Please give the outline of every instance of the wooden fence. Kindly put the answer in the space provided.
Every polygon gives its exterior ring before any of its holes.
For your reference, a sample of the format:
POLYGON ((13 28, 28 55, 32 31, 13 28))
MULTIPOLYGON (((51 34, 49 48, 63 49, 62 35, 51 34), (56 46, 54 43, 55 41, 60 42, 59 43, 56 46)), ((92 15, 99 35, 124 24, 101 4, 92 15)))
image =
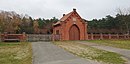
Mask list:
POLYGON ((0 32, 0 42, 3 41, 3 42, 7 41, 11 42, 12 41, 22 41, 20 42, 26 41, 26 34, 25 33, 21 34, 6 34, 8 33, 1 34, 0 32))
POLYGON ((88 34, 88 40, 92 40, 101 39, 130 39, 130 35, 124 34, 96 34, 90 33, 92 34, 88 34))
POLYGON ((42 41, 49 41, 56 40, 60 40, 60 35, 54 35, 48 34, 50 35, 46 34, 45 35, 41 34, 24 34, 26 33, 20 34, 1 34, 0 32, 0 42, 3 41, 7 40, 10 41, 14 40, 25 41, 31 42, 42 41))
MULTIPOLYGON (((51 35, 45 34, 47 35, 39 34, 24 34, 26 33, 20 34, 7 34, 5 35, 0 33, 1 37, 0 35, 0 42, 4 40, 5 36, 10 36, 8 37, 9 39, 11 35, 11 38, 15 36, 16 37, 19 39, 21 40, 19 41, 27 41, 31 42, 42 41, 46 41, 59 40, 61 39, 60 35, 53 35, 49 34, 51 35)), ((122 34, 96 34, 90 33, 92 34, 88 34, 88 36, 87 40, 93 40, 106 39, 130 39, 130 35, 122 34)))

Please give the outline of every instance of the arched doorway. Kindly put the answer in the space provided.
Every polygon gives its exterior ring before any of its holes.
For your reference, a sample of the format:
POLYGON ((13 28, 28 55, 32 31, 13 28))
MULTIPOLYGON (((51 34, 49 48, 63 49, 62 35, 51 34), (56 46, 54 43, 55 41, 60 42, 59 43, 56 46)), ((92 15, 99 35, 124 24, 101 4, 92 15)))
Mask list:
POLYGON ((80 32, 79 28, 75 25, 72 25, 69 31, 69 40, 80 40, 80 32))

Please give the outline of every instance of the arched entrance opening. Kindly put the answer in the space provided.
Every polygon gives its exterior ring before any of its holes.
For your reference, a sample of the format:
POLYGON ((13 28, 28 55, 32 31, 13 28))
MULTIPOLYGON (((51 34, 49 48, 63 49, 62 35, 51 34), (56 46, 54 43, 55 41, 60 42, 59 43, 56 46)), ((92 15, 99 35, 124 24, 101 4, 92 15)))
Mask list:
POLYGON ((72 25, 69 31, 69 40, 80 40, 80 31, 77 25, 72 25))

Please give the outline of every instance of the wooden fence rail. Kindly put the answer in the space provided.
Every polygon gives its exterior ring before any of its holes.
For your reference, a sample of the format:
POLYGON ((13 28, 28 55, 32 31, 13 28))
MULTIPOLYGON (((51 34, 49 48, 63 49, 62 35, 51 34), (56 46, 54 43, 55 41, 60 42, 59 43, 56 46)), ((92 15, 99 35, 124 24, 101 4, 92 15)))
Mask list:
POLYGON ((96 34, 90 33, 92 34, 88 34, 88 40, 103 39, 130 39, 130 35, 124 34, 96 34))
POLYGON ((1 41, 4 42, 9 41, 7 42, 16 41, 20 41, 21 42, 26 41, 26 34, 25 33, 21 34, 6 34, 8 33, 1 34, 0 32, 0 43, 1 41))
POLYGON ((56 35, 46 34, 45 35, 41 34, 24 34, 26 33, 20 34, 1 34, 0 32, 0 43, 2 41, 6 41, 6 40, 10 41, 14 40, 25 41, 31 42, 42 41, 49 41, 56 40, 60 40, 60 35, 56 35))
MULTIPOLYGON (((12 39, 15 35, 15 38, 20 39, 20 41, 27 41, 31 42, 42 41, 51 41, 54 40, 52 41, 57 40, 61 40, 61 36, 60 35, 56 35, 48 34, 50 35, 46 34, 47 35, 39 34, 24 34, 26 33, 20 34, 9 34, 5 35, 0 33, 1 37, 0 35, 0 42, 6 40, 4 39, 9 39, 9 38, 12 39), (8 38, 6 38, 4 37, 8 36, 8 38), (10 36, 11 36, 11 37, 10 38, 10 36)), ((92 34, 88 34, 87 39, 88 40, 93 40, 106 39, 130 39, 130 35, 124 34, 96 34, 90 33, 92 34)))

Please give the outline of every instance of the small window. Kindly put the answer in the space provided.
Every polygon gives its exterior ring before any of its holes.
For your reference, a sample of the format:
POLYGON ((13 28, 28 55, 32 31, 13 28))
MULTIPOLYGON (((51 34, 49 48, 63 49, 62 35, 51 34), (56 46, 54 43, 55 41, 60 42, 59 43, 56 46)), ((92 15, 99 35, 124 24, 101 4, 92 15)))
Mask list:
POLYGON ((56 30, 56 34, 59 35, 59 30, 56 30))
POLYGON ((73 17, 73 21, 76 21, 76 18, 73 17))

